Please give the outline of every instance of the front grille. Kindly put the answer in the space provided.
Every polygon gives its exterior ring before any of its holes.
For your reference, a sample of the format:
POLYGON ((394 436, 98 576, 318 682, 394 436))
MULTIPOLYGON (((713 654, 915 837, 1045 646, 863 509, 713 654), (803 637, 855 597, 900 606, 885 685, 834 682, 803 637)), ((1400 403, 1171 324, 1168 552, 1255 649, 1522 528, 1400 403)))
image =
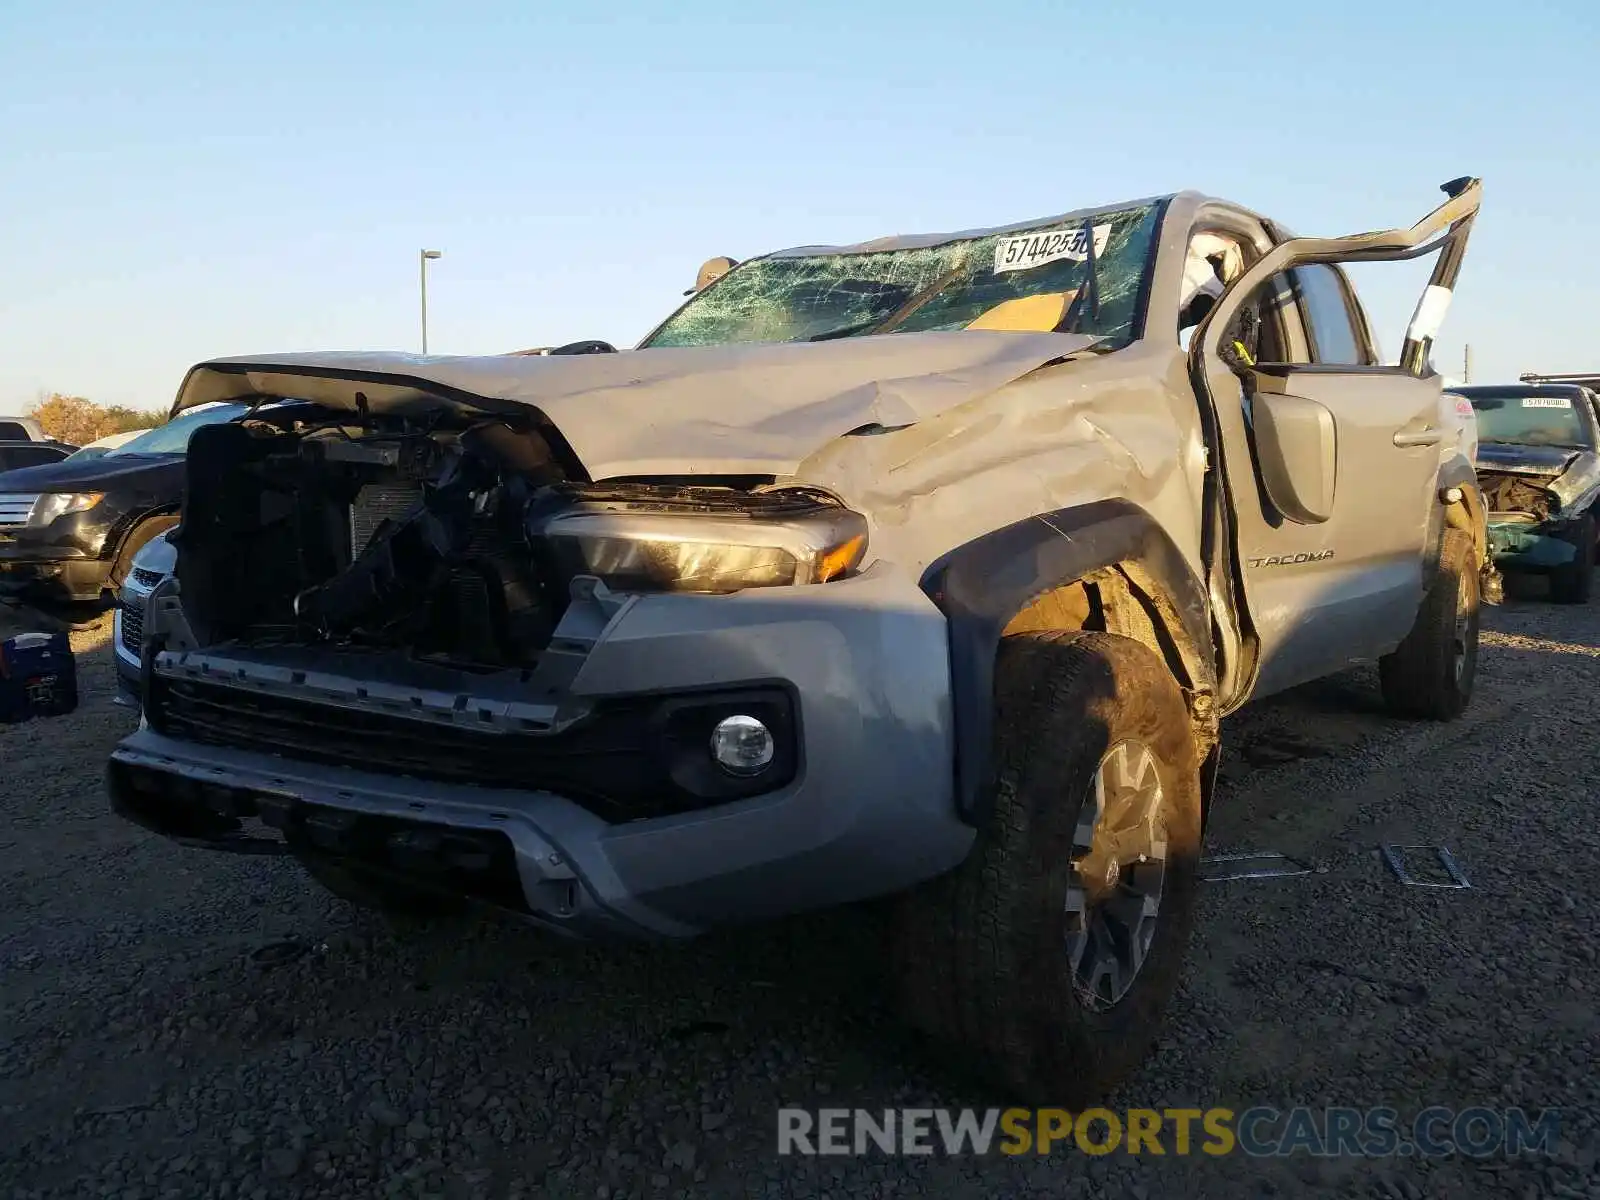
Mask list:
POLYGON ((141 588, 152 591, 166 576, 161 572, 144 568, 134 567, 131 573, 133 581, 141 588))
POLYGON ((33 506, 38 495, 32 495, 9 493, 0 493, 0 527, 11 525, 24 525, 33 506))
MULTIPOLYGON (((611 699, 579 723, 558 733, 524 733, 441 723, 270 694, 224 684, 156 675, 146 716, 157 733, 205 744, 235 748, 289 759, 425 780, 520 791, 546 791, 560 795, 613 823, 691 811, 768 792, 787 785, 799 770, 796 716, 787 692, 767 687, 725 692, 611 699), (734 777, 716 769, 707 752, 712 727, 726 715, 751 712, 773 729, 778 747, 771 767, 757 777, 734 777)), ((462 711, 463 723, 472 719, 471 709, 462 711)))
POLYGON ((603 720, 556 735, 509 734, 444 725, 186 680, 159 679, 150 722, 162 732, 202 743, 269 753, 299 760, 438 781, 521 790, 547 790, 562 794, 611 821, 675 812, 650 793, 663 790, 650 756, 642 706, 616 708, 603 720))
POLYGON ((121 638, 123 647, 135 657, 141 656, 143 637, 144 605, 142 600, 121 609, 121 638))

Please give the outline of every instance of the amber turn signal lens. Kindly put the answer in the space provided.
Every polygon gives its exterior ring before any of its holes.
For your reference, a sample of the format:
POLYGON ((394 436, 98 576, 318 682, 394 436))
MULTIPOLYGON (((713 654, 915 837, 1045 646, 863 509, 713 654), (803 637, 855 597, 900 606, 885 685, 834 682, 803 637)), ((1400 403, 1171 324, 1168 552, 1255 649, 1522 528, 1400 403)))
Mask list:
POLYGON ((826 582, 844 575, 859 563, 864 553, 866 542, 865 535, 858 534, 824 553, 817 559, 816 582, 826 582))

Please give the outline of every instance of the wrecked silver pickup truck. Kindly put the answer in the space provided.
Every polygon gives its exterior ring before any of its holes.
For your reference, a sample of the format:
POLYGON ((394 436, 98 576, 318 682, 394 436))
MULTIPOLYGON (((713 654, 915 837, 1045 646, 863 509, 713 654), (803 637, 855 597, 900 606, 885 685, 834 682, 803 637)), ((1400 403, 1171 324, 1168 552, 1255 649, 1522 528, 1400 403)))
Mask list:
POLYGON ((1600 499, 1600 425, 1597 421, 1597 395, 1587 387, 1569 383, 1528 383, 1517 385, 1458 386, 1450 390, 1470 400, 1476 417, 1479 443, 1476 458, 1480 490, 1485 498, 1489 551, 1499 571, 1548 575, 1552 601, 1579 605, 1590 599, 1598 536, 1595 505, 1600 499))
POLYGON ((1485 523, 1470 461, 1446 454, 1441 384, 1428 359, 1479 203, 1480 184, 1462 178, 1415 228, 1306 239, 1236 205, 1187 192, 987 230, 784 251, 743 261, 715 279, 630 352, 591 342, 540 355, 461 358, 355 353, 257 355, 193 367, 173 407, 293 397, 321 408, 291 428, 237 421, 196 434, 174 572, 148 600, 141 676, 143 724, 114 751, 107 779, 116 812, 189 846, 293 854, 326 886, 362 904, 428 910, 466 896, 576 935, 671 937, 867 898, 898 895, 892 958, 909 1019, 978 1061, 1014 1093, 1058 1104, 1098 1094, 1144 1054, 1178 975, 1193 918, 1222 717, 1254 698, 1375 658, 1394 710, 1444 720, 1464 709, 1473 687, 1485 523), (1384 365, 1341 262, 1413 259, 1438 254, 1397 365, 1384 365))

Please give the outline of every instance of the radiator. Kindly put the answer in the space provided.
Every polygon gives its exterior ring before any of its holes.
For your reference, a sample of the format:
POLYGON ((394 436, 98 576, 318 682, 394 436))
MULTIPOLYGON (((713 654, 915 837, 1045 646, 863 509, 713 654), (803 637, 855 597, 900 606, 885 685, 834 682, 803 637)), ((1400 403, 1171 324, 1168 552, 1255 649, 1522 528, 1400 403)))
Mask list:
POLYGON ((422 486, 415 483, 371 484, 360 489, 350 509, 351 557, 356 557, 365 549, 384 520, 398 518, 414 505, 422 497, 422 486))

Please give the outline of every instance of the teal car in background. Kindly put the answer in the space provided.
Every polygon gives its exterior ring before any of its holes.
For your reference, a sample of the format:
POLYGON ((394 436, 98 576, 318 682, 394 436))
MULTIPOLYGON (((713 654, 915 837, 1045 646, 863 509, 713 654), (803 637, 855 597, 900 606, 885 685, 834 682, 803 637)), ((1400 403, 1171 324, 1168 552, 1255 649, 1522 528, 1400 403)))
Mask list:
POLYGON ((1598 536, 1595 506, 1600 497, 1600 394, 1575 382, 1458 386, 1451 391, 1470 400, 1477 421, 1478 445, 1475 464, 1486 506, 1489 546, 1496 567, 1503 572, 1548 575, 1552 601, 1577 605, 1589 601, 1598 536))

